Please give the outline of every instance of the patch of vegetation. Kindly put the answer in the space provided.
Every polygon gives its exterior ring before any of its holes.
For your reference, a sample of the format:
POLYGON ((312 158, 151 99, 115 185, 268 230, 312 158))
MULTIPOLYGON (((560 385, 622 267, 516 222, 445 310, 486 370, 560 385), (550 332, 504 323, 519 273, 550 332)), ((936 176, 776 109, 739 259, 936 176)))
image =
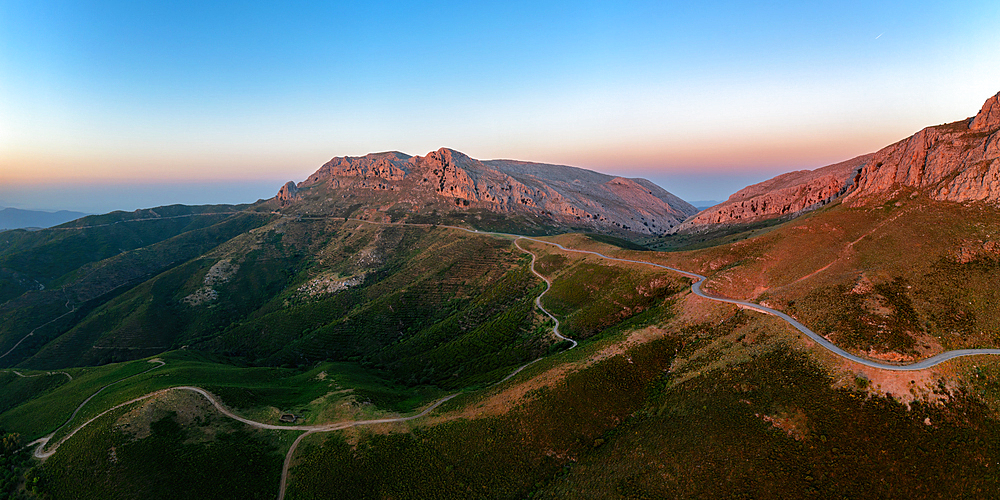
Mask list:
MULTIPOLYGON (((25 472, 31 467, 31 450, 21 449, 22 443, 18 434, 6 432, 0 428, 0 500, 27 498, 26 492, 19 490, 24 480, 25 472)), ((26 484, 25 489, 30 492, 36 492, 33 484, 26 484)))
POLYGON ((406 222, 424 224, 435 224, 469 227, 482 231, 531 236, 543 236, 583 230, 585 228, 568 228, 547 217, 523 215, 515 215, 503 214, 484 209, 474 209, 465 211, 449 210, 441 212, 437 210, 427 213, 409 215, 406 222))
POLYGON ((354 448, 337 435, 315 439, 301 451, 301 458, 291 477, 288 497, 306 499, 347 498, 523 498, 540 483, 564 470, 586 453, 642 404, 648 385, 668 367, 678 344, 676 340, 660 340, 600 362, 584 371, 572 373, 556 386, 539 391, 532 399, 506 415, 457 421, 415 430, 412 434, 364 434, 354 448))
POLYGON ((25 376, 19 376, 12 370, 0 371, 0 414, 27 401, 64 384, 70 379, 61 373, 50 374, 25 372, 25 376))
POLYGON ((62 375, 46 377, 55 380, 63 379, 65 383, 49 385, 34 386, 37 390, 21 403, 8 409, 0 414, 0 427, 19 433, 25 440, 30 441, 54 431, 68 419, 76 407, 102 387, 118 380, 138 374, 154 366, 145 362, 134 362, 84 369, 68 369, 75 378, 71 382, 62 375))
POLYGON ((42 494, 53 499, 155 498, 172 499, 178 498, 235 499, 273 498, 278 487, 283 458, 274 445, 253 431, 228 419, 214 433, 212 440, 193 442, 189 440, 191 432, 178 424, 175 415, 168 415, 151 424, 151 433, 147 438, 137 439, 111 425, 124 409, 99 419, 62 445, 58 452, 37 468, 30 479, 42 494))
POLYGON ((585 236, 595 241, 611 245, 628 250, 643 251, 650 251, 649 247, 618 237, 604 234, 586 233, 585 236))
POLYGON ((638 242, 645 246, 644 250, 650 249, 660 251, 682 251, 704 249, 733 243, 766 233, 794 218, 789 216, 775 218, 743 223, 721 224, 716 227, 697 231, 677 233, 642 240, 638 242))
POLYGON ((832 389, 825 373, 800 354, 780 349, 739 364, 676 384, 666 375, 650 394, 646 407, 618 429, 606 443, 580 459, 567 475, 534 492, 534 498, 885 498, 890 497, 953 498, 989 496, 998 486, 1000 474, 992 465, 1000 456, 996 445, 999 428, 983 404, 965 394, 955 394, 945 406, 912 403, 910 409, 890 398, 870 397, 845 389, 832 389))
MULTIPOLYGON (((557 271, 552 287, 543 298, 545 306, 562 321, 564 333, 575 338, 586 338, 633 316, 656 306, 685 287, 673 272, 641 271, 624 267, 603 265, 599 263, 579 262, 557 271)), ((558 264, 551 261, 553 269, 558 264)))
POLYGON ((166 388, 187 385, 203 387, 219 397, 224 404, 248 416, 261 415, 271 419, 271 407, 294 412, 309 422, 316 422, 322 412, 344 401, 352 401, 360 405, 372 404, 372 411, 409 412, 445 394, 441 389, 428 386, 412 387, 395 383, 373 370, 352 362, 315 364, 307 369, 242 366, 220 356, 188 350, 166 353, 160 356, 167 364, 140 376, 127 378, 156 366, 142 361, 75 370, 73 381, 58 386, 0 414, 0 426, 16 431, 29 440, 46 435, 62 425, 78 405, 104 385, 125 378, 94 397, 83 407, 75 418, 60 429, 53 439, 57 440, 74 428, 105 410, 123 402, 166 388))
POLYGON ((816 331, 823 335, 833 335, 840 345, 863 350, 894 351, 904 353, 911 352, 915 345, 915 336, 925 333, 908 293, 906 282, 898 276, 891 281, 873 284, 870 291, 865 292, 854 290, 845 285, 816 289, 798 301, 793 307, 793 311, 803 310, 814 316, 813 323, 816 331))
POLYGON ((955 337, 973 340, 977 344, 988 346, 993 342, 1000 341, 1000 328, 996 323, 993 306, 1000 293, 996 288, 1000 282, 1000 261, 982 256, 964 264, 948 257, 943 257, 933 264, 923 280, 915 287, 914 295, 924 316, 927 328, 946 342, 955 337))

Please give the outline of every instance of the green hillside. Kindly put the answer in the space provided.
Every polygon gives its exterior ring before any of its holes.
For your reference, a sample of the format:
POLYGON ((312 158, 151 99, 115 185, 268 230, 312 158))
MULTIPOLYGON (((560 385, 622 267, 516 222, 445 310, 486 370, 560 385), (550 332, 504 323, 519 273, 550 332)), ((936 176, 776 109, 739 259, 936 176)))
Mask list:
MULTIPOLYGON (((3 250, 5 270, 44 278, 44 290, 29 290, 0 306, 4 351, 0 373, 0 426, 19 446, 46 436, 51 458, 36 461, 23 452, 3 456, 12 469, 2 486, 35 498, 274 498, 286 459, 290 461, 286 498, 532 498, 849 497, 982 497, 999 488, 992 468, 1000 435, 996 361, 979 356, 908 375, 859 369, 824 352, 780 320, 692 296, 689 279, 672 271, 563 250, 536 242, 480 233, 426 224, 368 222, 338 217, 283 215, 264 205, 236 210, 175 207, 125 220, 113 213, 68 236, 59 233, 24 236, 3 250), (539 302, 560 320, 560 331, 581 343, 572 350, 552 333, 553 322, 534 305, 547 285, 530 270, 534 254, 536 271, 552 283, 539 302), (63 263, 58 250, 63 239, 67 249, 97 248, 63 263), (139 226, 165 224, 174 229, 146 234, 139 226), (445 398, 451 398, 424 416, 404 421, 445 398)), ((907 356, 928 351, 923 344, 956 347, 991 344, 996 258, 986 243, 1000 217, 988 207, 936 204, 916 196, 877 208, 851 208, 836 203, 798 219, 713 237, 726 244, 664 254, 606 236, 565 235, 549 239, 571 247, 675 266, 709 275, 705 288, 726 295, 752 298, 789 311, 859 353, 873 346, 907 356), (918 235, 929 235, 919 253, 906 251, 918 235)), ((497 219, 488 223, 517 232, 517 222, 497 219)))

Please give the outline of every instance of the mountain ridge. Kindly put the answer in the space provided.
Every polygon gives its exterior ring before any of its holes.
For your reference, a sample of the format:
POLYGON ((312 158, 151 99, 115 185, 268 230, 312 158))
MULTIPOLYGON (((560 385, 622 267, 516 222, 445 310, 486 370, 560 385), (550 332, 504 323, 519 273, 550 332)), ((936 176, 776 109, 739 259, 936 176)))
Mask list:
POLYGON ((1000 202, 1000 92, 987 100, 975 116, 947 124, 927 127, 908 137, 874 152, 818 169, 790 172, 747 187, 732 195, 727 201, 705 210, 672 229, 670 233, 702 231, 720 225, 744 223, 795 215, 821 206, 839 197, 854 207, 877 203, 902 187, 920 190, 933 200, 956 202, 981 201, 1000 202))
MULTIPOLYGON (((422 156, 412 156, 397 152, 381 152, 358 157, 335 157, 301 183, 291 182, 282 187, 275 199, 284 208, 309 210, 293 206, 303 200, 307 190, 347 191, 368 201, 374 198, 412 214, 427 212, 427 208, 439 210, 468 210, 483 209, 502 214, 515 214, 539 217, 559 226, 649 235, 664 233, 698 211, 693 206, 646 179, 618 177, 576 167, 511 160, 477 160, 453 149, 441 148, 422 156), (378 196, 386 193, 397 193, 393 196, 378 196)), ((320 210, 331 210, 334 206, 321 204, 320 210)))
POLYGON ((938 201, 964 202, 971 201, 1000 201, 1000 98, 999 93, 986 101, 977 116, 947 124, 924 128, 912 136, 879 150, 860 172, 856 189, 845 197, 845 202, 859 205, 892 192, 900 187, 910 187, 923 191, 931 198, 938 201))

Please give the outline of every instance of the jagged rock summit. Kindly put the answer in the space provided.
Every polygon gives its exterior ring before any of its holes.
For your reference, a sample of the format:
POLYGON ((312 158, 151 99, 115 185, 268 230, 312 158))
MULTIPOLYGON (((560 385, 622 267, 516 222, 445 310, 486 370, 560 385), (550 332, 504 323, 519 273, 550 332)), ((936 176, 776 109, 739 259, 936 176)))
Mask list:
POLYGON ((335 157, 301 183, 284 185, 275 199, 286 210, 298 213, 358 213, 365 210, 368 217, 393 212, 400 216, 427 214, 437 211, 487 212, 534 217, 545 223, 574 228, 646 235, 665 233, 698 211, 694 207, 646 179, 616 177, 574 167, 509 160, 477 160, 453 149, 443 148, 423 156, 411 156, 398 152, 373 153, 360 157, 335 157))
POLYGON ((974 131, 985 131, 1000 129, 1000 92, 994 96, 986 101, 978 114, 972 120, 970 124, 970 129, 974 131))
POLYGON ((1000 202, 1000 92, 986 101, 979 113, 971 118, 948 124, 926 128, 908 138, 880 150, 863 166, 856 188, 844 200, 856 206, 892 192, 901 187, 916 188, 934 200, 960 202, 975 201, 1000 202))
POLYGON ((873 153, 815 170, 791 172, 740 190, 723 203, 705 210, 674 228, 672 232, 700 231, 721 224, 733 224, 792 215, 821 206, 841 196, 854 207, 877 202, 904 187, 919 190, 934 200, 959 202, 974 201, 1000 202, 1000 92, 986 101, 976 116, 953 123, 926 128, 910 137, 873 153))

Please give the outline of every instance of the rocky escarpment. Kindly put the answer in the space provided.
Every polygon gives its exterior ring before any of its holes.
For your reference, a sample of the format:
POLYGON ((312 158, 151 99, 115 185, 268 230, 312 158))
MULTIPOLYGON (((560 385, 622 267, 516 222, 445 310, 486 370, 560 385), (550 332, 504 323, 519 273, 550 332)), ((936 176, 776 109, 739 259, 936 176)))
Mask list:
POLYGON ((987 100, 975 117, 948 124, 926 128, 908 138, 873 153, 815 170, 791 172, 748 187, 734 194, 725 202, 705 210, 674 228, 672 232, 700 231, 722 224, 736 224, 791 215, 820 206, 842 195, 845 202, 855 206, 878 202, 903 187, 915 188, 935 200, 961 202, 979 200, 995 202, 1000 200, 1000 93, 987 100))
POLYGON ((332 200, 349 197, 360 204, 383 208, 406 206, 410 212, 447 209, 454 210, 483 209, 498 213, 537 216, 568 226, 621 231, 642 234, 663 234, 697 211, 689 204, 647 180, 616 177, 574 167, 509 160, 480 161, 454 150, 443 148, 423 156, 411 156, 396 152, 375 153, 360 157, 338 157, 331 160, 303 182, 284 186, 276 199, 286 207, 292 200, 304 200, 302 196, 310 191, 325 190, 337 192, 313 198, 332 200))
POLYGON ((982 200, 993 202, 1000 202, 1000 101, 1000 93, 987 100, 976 117, 948 124, 926 128, 910 137, 878 151, 862 170, 856 188, 844 200, 854 205, 864 204, 894 192, 901 187, 916 188, 935 200, 959 202, 982 200))
POLYGON ((674 229, 674 232, 695 230, 720 224, 742 223, 794 214, 820 206, 845 193, 851 188, 861 168, 873 156, 869 154, 836 164, 814 170, 794 171, 747 187, 730 196, 727 201, 699 213, 674 229))

